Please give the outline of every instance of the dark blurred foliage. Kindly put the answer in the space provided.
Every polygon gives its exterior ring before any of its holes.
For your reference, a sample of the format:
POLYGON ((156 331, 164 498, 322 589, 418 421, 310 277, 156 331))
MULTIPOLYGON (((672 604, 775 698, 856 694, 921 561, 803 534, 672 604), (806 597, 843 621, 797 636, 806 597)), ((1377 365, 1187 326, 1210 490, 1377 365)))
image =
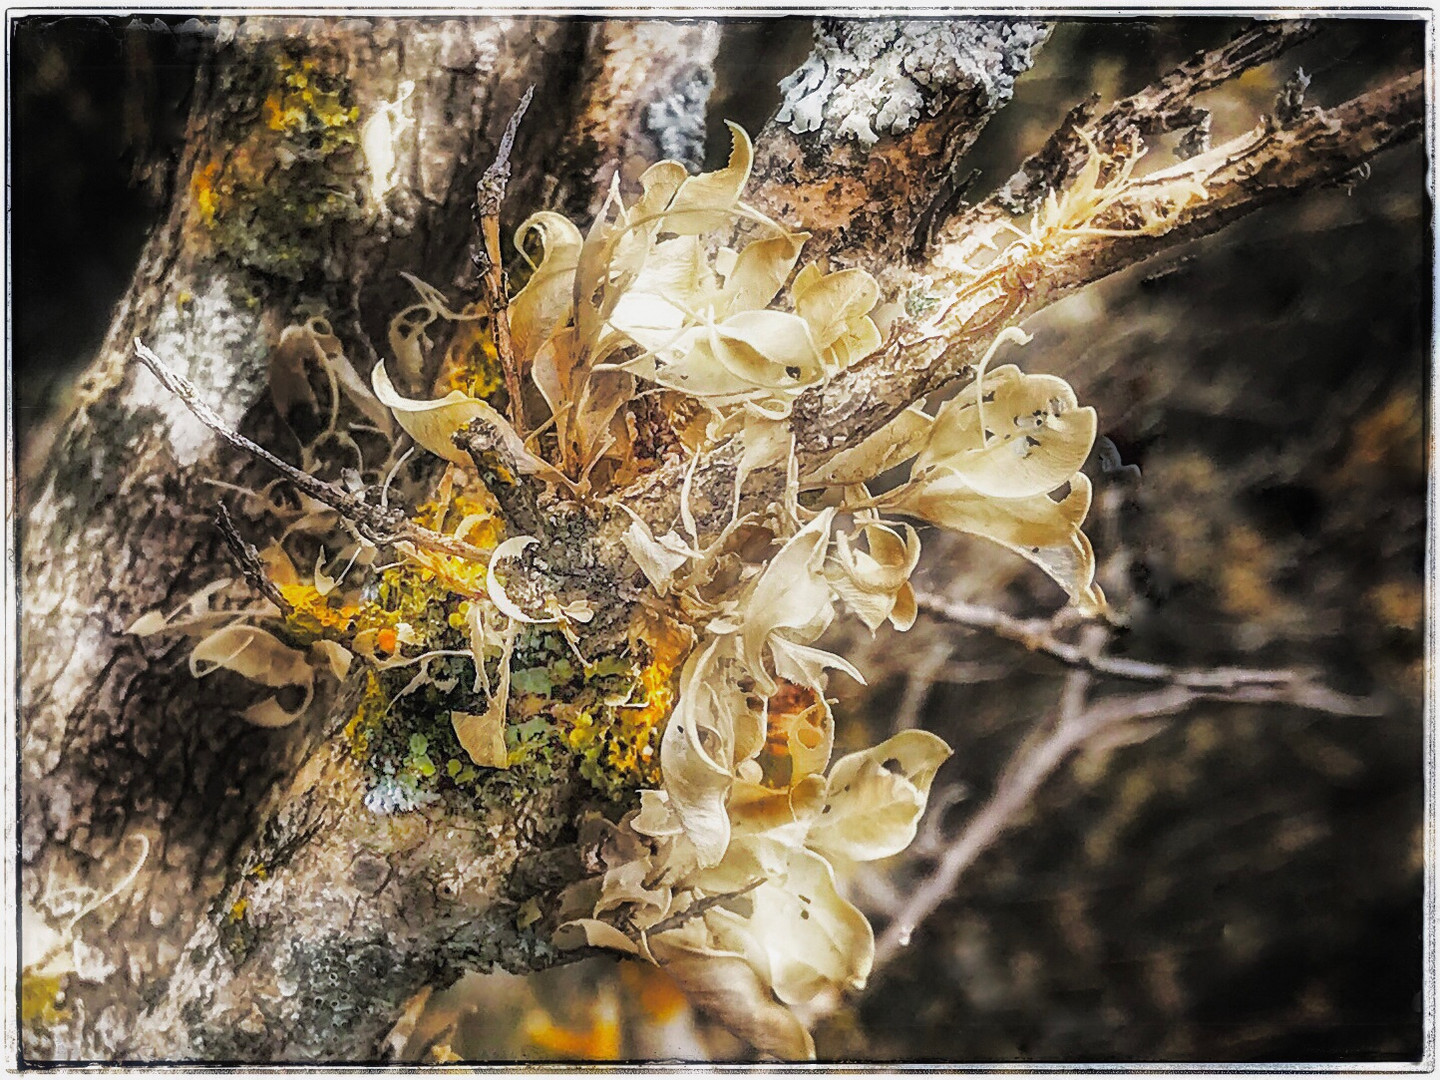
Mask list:
MULTIPOLYGON (((1165 663, 1312 667, 1339 690, 1385 696, 1384 716, 1348 720, 1290 709, 1199 706, 1138 743, 1085 754, 1044 788, 1031 812, 969 871, 957 892, 863 995, 816 1031, 822 1058, 965 1061, 1413 1061, 1421 1049, 1424 606, 1432 239, 1423 147, 1412 145, 1377 161, 1372 176, 1258 213, 1214 237, 1071 297, 1034 320, 1035 342, 1011 362, 1067 376, 1141 480, 1129 487, 1100 476, 1091 526, 1106 588, 1132 619, 1112 650, 1165 663)), ((164 197, 162 161, 176 152, 199 36, 167 22, 73 19, 12 23, 13 377, 20 438, 55 407, 99 342, 164 197)), ((856 636, 854 659, 873 676, 869 692, 836 681, 843 744, 884 737, 907 694, 958 752, 936 783, 965 795, 945 816, 956 827, 981 803, 1012 750, 1055 706, 1065 672, 1016 648, 922 619, 907 638, 856 636), (920 657, 940 659, 915 695, 920 657)), ((468 980, 444 996, 431 1029, 460 1016, 449 1042, 466 1056, 541 1057, 744 1054, 628 969, 601 960, 529 980, 468 980)), ((1067 20, 970 155, 973 198, 993 189, 1085 95, 1122 96, 1243 25, 1225 18, 1067 20)), ((1311 104, 1336 104, 1424 61, 1424 23, 1400 19, 1345 19, 1277 62, 1207 96, 1217 142, 1250 129, 1297 65, 1312 75, 1311 104)), ((726 153, 721 117, 757 130, 779 98, 775 85, 809 50, 805 19, 729 20, 711 116, 710 158, 726 153)), ((929 535, 921 573, 928 588, 1028 615, 1052 612, 1061 599, 1039 576, 981 546, 929 535)), ((891 890, 903 893, 925 866, 896 861, 891 890)), ((1172 139, 1152 150, 1153 168, 1170 162, 1172 139)), ((886 904, 871 897, 878 930, 886 904)))

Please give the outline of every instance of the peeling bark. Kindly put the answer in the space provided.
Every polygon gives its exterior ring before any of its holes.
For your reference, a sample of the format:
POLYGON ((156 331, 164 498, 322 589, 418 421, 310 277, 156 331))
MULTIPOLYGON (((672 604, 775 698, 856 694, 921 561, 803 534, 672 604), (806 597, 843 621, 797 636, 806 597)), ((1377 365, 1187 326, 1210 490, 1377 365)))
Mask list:
POLYGON ((853 20, 826 18, 817 21, 814 50, 804 64, 782 84, 782 106, 758 140, 754 182, 748 197, 766 213, 810 232, 809 250, 823 251, 834 265, 875 265, 888 254, 903 260, 928 242, 928 229, 954 207, 959 163, 991 116, 1009 101, 1015 78, 1029 68, 1050 30, 1046 23, 1028 19, 912 20, 853 20))

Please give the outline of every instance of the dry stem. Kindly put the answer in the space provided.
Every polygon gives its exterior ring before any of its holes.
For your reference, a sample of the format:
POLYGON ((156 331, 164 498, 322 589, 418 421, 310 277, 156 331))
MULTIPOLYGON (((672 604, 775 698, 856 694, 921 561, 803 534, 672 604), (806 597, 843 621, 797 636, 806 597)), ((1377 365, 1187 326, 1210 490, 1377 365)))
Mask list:
POLYGON ((500 228, 500 212, 511 171, 509 159, 519 125, 533 97, 534 85, 527 90, 507 125, 494 161, 476 186, 476 221, 481 243, 475 262, 492 320, 492 332, 509 399, 509 420, 522 437, 527 431, 523 399, 523 389, 518 359, 515 355, 508 320, 508 285, 503 267, 500 228))

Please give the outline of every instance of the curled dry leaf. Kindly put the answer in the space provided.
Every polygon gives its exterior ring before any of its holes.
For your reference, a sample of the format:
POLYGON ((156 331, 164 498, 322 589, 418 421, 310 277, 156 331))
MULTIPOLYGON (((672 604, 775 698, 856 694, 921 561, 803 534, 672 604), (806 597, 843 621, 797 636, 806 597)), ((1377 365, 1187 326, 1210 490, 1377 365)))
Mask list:
MULTIPOLYGON (((504 736, 505 724, 505 699, 497 692, 485 713, 478 714, 456 711, 450 713, 451 722, 458 740, 474 764, 484 767, 504 769, 510 764, 504 736)), ((502 688, 508 693, 507 679, 502 673, 502 688)))
POLYGON ((420 446, 435 455, 457 464, 468 466, 472 464, 469 455, 453 443, 454 435, 476 420, 481 421, 498 435, 518 470, 524 475, 536 475, 546 480, 563 483, 568 482, 553 466, 531 453, 506 419, 489 404, 457 390, 450 391, 444 398, 428 401, 405 398, 395 390, 381 361, 372 370, 372 383, 377 398, 392 411, 401 428, 420 446))
POLYGON ((1007 500, 976 493, 958 474, 942 475, 936 479, 910 484, 885 497, 883 504, 887 509, 909 513, 947 528, 995 541, 1036 564, 1064 588, 1078 608, 1086 614, 1101 614, 1105 609, 1104 594, 1094 580, 1095 562, 1092 546, 1080 527, 1090 508, 1092 488, 1085 474, 1077 472, 1069 481, 1070 491, 1058 501, 1045 493, 1007 500))
POLYGON ((673 529, 657 539, 643 520, 621 504, 621 508, 631 516, 631 524, 622 537, 622 542, 657 594, 662 597, 668 594, 675 575, 696 554, 673 529))
POLYGON ((865 536, 869 551, 863 551, 854 545, 851 537, 842 532, 837 534, 835 552, 826 566, 827 577, 836 594, 873 632, 888 618, 902 632, 914 624, 917 613, 916 601, 908 579, 918 563, 921 550, 918 534, 910 525, 903 525, 904 537, 884 525, 869 523, 856 530, 865 536))
POLYGON ((1095 409, 1079 407, 1072 389, 1062 378, 1044 375, 1027 375, 1011 364, 988 373, 977 396, 965 392, 945 403, 938 412, 928 442, 915 461, 914 474, 918 479, 946 472, 959 477, 976 493, 1001 498, 1020 498, 1054 491, 1078 472, 1091 451, 1098 430, 1095 409))
MULTIPOLYGON (((733 222, 733 210, 749 177, 753 160, 753 147, 747 132, 736 123, 725 121, 732 134, 732 150, 727 165, 722 169, 684 179, 664 209, 664 228, 679 235, 696 235, 727 227, 733 222)), ((666 174, 664 180, 670 180, 673 174, 666 174)))
POLYGON ((781 642, 804 645, 816 638, 827 628, 834 615, 832 590, 823 570, 834 509, 828 508, 792 536, 764 568, 740 606, 742 663, 766 697, 776 692, 778 684, 767 670, 763 655, 768 645, 778 661, 781 642))
POLYGON ((681 673, 679 696, 662 738, 661 763, 666 793, 703 865, 713 865, 721 859, 729 842, 730 826, 724 803, 738 762, 754 757, 764 743, 764 728, 760 715, 750 708, 747 694, 737 685, 735 659, 722 647, 729 642, 718 637, 705 648, 692 654, 681 673))
POLYGON ((768 986, 745 957, 710 944, 702 923, 689 933, 671 932, 659 936, 649 944, 655 959, 682 988, 695 1006, 715 1016, 724 1026, 762 1052, 782 1060, 813 1060, 815 1047, 808 1031, 788 1008, 776 1001, 768 986))
POLYGON ((201 678, 223 668, 264 686, 275 688, 298 686, 303 689, 303 700, 295 710, 285 710, 273 695, 249 707, 240 713, 249 721, 261 727, 282 727, 294 722, 304 713, 313 697, 314 672, 304 652, 291 648, 264 630, 249 625, 235 624, 210 633, 195 646, 188 660, 192 677, 201 678))
POLYGON ((928 439, 934 421, 918 404, 906 409, 878 431, 855 446, 838 452, 802 478, 805 485, 847 487, 865 483, 918 454, 928 439))
POLYGON ((835 763, 828 777, 824 810, 814 821, 807 840, 810 847, 827 857, 866 862, 900 853, 913 840, 937 769, 952 753, 946 742, 924 730, 909 730, 900 733, 870 749, 845 756, 835 763))
POLYGON ((523 252, 526 238, 532 234, 539 238, 542 254, 541 260, 523 289, 512 298, 508 311, 513 346, 518 357, 530 361, 557 327, 564 326, 569 320, 572 311, 574 278, 583 239, 579 229, 562 215, 551 212, 539 212, 526 219, 515 232, 515 247, 523 252))
POLYGON ((789 1005, 803 1004, 830 988, 857 989, 864 985, 873 962, 874 935, 864 915, 837 892, 833 869, 826 860, 808 849, 781 845, 766 837, 736 841, 751 847, 757 862, 769 872, 763 882, 741 899, 750 900, 750 909, 744 916, 721 905, 706 915, 720 946, 744 956, 773 989, 778 999, 789 1005))
POLYGON ((557 927, 552 939, 555 945, 562 949, 572 949, 585 946, 607 949, 631 956, 640 956, 641 949, 635 942, 615 927, 598 919, 584 918, 566 922, 557 927))

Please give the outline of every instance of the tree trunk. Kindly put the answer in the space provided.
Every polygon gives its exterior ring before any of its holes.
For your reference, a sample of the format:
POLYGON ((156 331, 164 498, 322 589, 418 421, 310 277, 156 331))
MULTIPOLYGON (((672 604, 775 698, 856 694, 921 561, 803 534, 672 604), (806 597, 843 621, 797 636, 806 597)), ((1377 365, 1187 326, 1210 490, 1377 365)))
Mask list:
POLYGON ((54 1021, 27 1031, 25 1053, 38 1059, 372 1057, 401 1003, 419 987, 475 962, 526 968, 548 961, 548 946, 514 931, 513 919, 495 909, 520 853, 541 851, 571 824, 568 786, 504 818, 482 857, 472 831, 454 832, 409 825, 355 813, 361 787, 353 762, 329 749, 330 724, 273 733, 240 722, 224 686, 189 678, 182 643, 125 635, 139 613, 169 606, 212 580, 227 558, 211 521, 225 484, 269 479, 215 438, 131 360, 138 336, 179 368, 224 417, 266 445, 285 445, 264 391, 267 355, 301 299, 322 299, 346 344, 384 339, 384 320, 406 302, 397 269, 420 269, 443 285, 468 274, 472 192, 525 88, 537 91, 516 146, 508 206, 521 215, 550 188, 567 187, 583 208, 594 185, 588 174, 620 153, 651 154, 650 96, 699 105, 710 80, 714 27, 538 19, 260 20, 221 23, 195 99, 171 211, 155 232, 26 510, 22 562, 22 900, 37 920, 58 927, 75 914, 74 889, 109 889, 148 844, 148 857, 125 893, 76 924, 86 962, 69 981, 54 1021), (569 73, 634 48, 637 34, 653 47, 649 79, 612 93, 620 119, 598 134, 593 105, 569 73), (395 135, 394 187, 377 204, 357 142, 359 122, 398 97, 409 80, 412 127, 395 135), (316 90, 301 141, 275 115, 274 100, 297 71, 316 90), (320 835, 294 880, 280 875, 288 854, 320 835), (242 898, 250 909, 242 928, 224 918, 242 898), (592 153, 576 160, 580 136, 592 153))

